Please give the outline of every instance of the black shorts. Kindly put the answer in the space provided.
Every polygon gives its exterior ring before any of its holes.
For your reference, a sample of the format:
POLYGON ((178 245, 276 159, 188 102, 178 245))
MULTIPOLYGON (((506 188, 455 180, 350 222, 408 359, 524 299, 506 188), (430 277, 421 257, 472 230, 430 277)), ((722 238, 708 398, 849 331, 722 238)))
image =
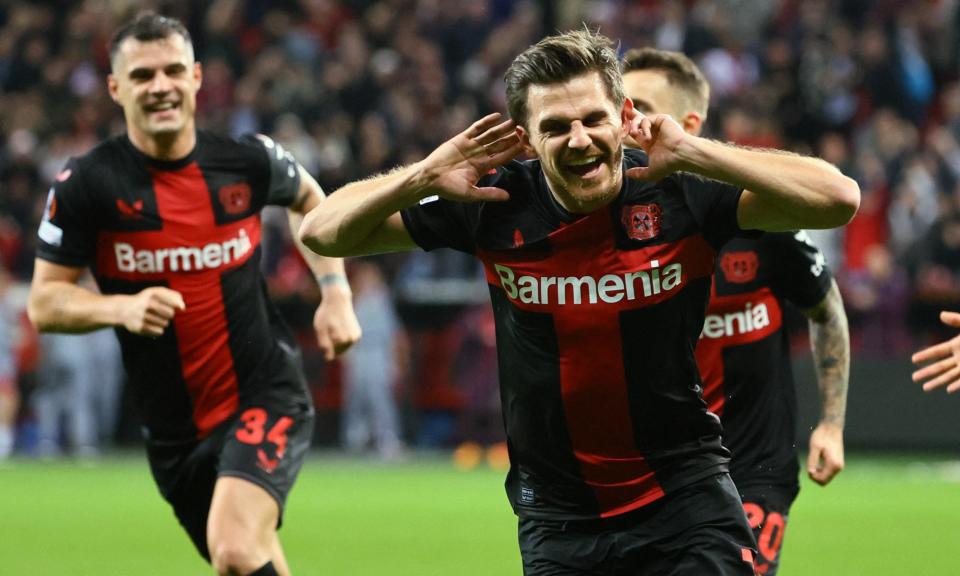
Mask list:
POLYGON ((744 516, 740 498, 727 473, 721 473, 696 482, 636 511, 609 519, 582 521, 562 521, 521 518, 519 522, 519 538, 525 576, 613 576, 617 575, 698 576, 752 576, 755 547, 753 536, 744 516))
POLYGON ((261 394, 247 402, 203 439, 183 444, 148 443, 147 452, 152 473, 162 495, 172 506, 177 517, 201 555, 210 560, 206 537, 207 522, 215 484, 219 477, 226 476, 243 478, 264 488, 278 502, 281 520, 285 501, 306 456, 312 437, 314 415, 312 407, 306 397, 274 393, 261 394))
POLYGON ((800 489, 796 486, 747 486, 740 490, 748 522, 754 533, 758 546, 758 555, 756 559, 757 573, 764 576, 774 576, 779 569, 781 548, 788 520, 789 510, 800 489))

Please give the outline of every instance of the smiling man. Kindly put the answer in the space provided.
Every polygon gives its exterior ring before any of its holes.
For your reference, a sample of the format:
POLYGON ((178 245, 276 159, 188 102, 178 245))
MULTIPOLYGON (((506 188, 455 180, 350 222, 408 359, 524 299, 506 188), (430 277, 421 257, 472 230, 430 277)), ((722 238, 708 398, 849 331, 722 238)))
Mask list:
POLYGON ((496 321, 501 396, 511 464, 505 487, 518 517, 521 554, 526 575, 649 574, 665 575, 752 574, 755 543, 727 469, 728 453, 720 444, 720 421, 706 409, 693 351, 702 328, 715 256, 723 244, 746 229, 841 226, 853 216, 860 198, 856 184, 823 161, 772 151, 740 149, 688 135, 666 115, 641 118, 625 95, 616 54, 607 38, 584 30, 548 37, 516 57, 506 74, 506 97, 512 120, 501 122, 496 113, 483 118, 415 164, 341 188, 305 218, 300 236, 310 249, 329 256, 447 246, 475 255, 485 265, 496 321), (628 138, 646 151, 623 149, 628 138), (522 150, 536 159, 515 161, 522 150))
MULTIPOLYGON (((125 366, 144 418, 147 452, 155 481, 199 551, 220 574, 265 576, 290 573, 276 533, 285 501, 309 448, 314 414, 294 339, 267 298, 260 268, 260 211, 267 203, 288 206, 295 227, 303 214, 320 203, 324 195, 315 181, 277 144, 263 137, 246 137, 238 141, 196 130, 194 114, 202 77, 187 31, 180 22, 151 13, 142 15, 118 30, 111 43, 110 96, 123 108, 127 133, 107 140, 82 157, 71 159, 49 192, 29 301, 29 317, 44 332, 84 332, 113 326, 122 346, 125 366), (99 294, 76 285, 85 267, 96 276, 99 294)), ((341 261, 309 254, 308 262, 320 281, 324 299, 314 319, 320 348, 331 358, 351 345, 360 335, 341 261)))

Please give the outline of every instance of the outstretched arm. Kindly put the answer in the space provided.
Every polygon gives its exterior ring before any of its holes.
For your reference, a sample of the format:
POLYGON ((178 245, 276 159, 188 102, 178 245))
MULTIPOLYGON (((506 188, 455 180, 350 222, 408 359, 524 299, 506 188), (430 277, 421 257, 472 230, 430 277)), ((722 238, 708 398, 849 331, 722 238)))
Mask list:
MULTIPOLYGON (((912 378, 914 382, 922 383, 923 390, 928 392, 945 386, 947 393, 953 393, 960 390, 960 334, 951 339, 937 344, 916 352, 912 357, 912 362, 917 365, 928 364, 912 373, 912 378)), ((940 313, 940 319, 944 324, 956 328, 960 328, 960 313, 944 311, 940 313)))
POLYGON ((120 326, 135 334, 156 337, 162 334, 176 313, 186 307, 180 293, 165 287, 151 287, 132 295, 104 295, 96 293, 76 284, 83 273, 82 268, 64 266, 37 258, 28 303, 28 316, 40 332, 84 333, 106 327, 120 326))
POLYGON ((650 159, 648 168, 633 168, 627 171, 627 176, 647 180, 658 180, 676 171, 686 171, 739 186, 745 189, 738 206, 737 217, 740 228, 779 231, 810 228, 830 228, 843 225, 853 217, 859 205, 860 194, 858 184, 825 161, 776 150, 751 149, 720 143, 688 134, 668 115, 649 116, 649 132, 636 127, 629 136, 648 153, 650 159))
POLYGON ((299 166, 300 176, 300 187, 297 198, 288 211, 289 224, 296 246, 316 278, 321 290, 321 302, 315 313, 313 322, 319 348, 328 361, 347 350, 360 339, 362 331, 352 305, 352 293, 346 278, 343 259, 318 256, 306 248, 299 239, 299 230, 304 216, 323 202, 325 197, 321 187, 306 170, 299 166))
POLYGON ((478 121, 434 150, 426 159, 384 175, 349 184, 332 194, 306 216, 298 236, 311 251, 328 256, 346 256, 411 249, 415 247, 400 218, 398 211, 434 194, 456 201, 505 200, 508 196, 503 189, 475 186, 480 178, 490 170, 507 163, 522 149, 512 120, 497 123, 500 114, 491 114, 478 121))
POLYGON ((820 421, 810 436, 808 463, 808 476, 820 485, 827 485, 844 467, 844 455, 843 434, 849 377, 849 367, 850 353, 848 324, 837 282, 832 280, 831 288, 820 304, 803 312, 809 317, 811 341, 820 395, 821 407, 820 421))

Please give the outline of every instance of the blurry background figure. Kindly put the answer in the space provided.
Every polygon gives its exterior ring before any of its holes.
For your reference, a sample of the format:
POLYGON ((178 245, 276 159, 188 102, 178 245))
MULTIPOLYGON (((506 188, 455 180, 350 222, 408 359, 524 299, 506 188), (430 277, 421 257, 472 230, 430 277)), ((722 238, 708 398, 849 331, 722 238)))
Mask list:
POLYGON ((402 346, 402 334, 392 300, 382 272, 376 264, 370 261, 357 260, 351 263, 351 284, 354 295, 354 309, 363 331, 363 337, 343 358, 344 406, 342 416, 342 439, 344 447, 352 453, 361 453, 372 442, 376 453, 380 458, 389 460, 401 457, 403 452, 397 408, 393 390, 398 374, 397 366, 398 346, 402 346))
POLYGON ((17 413, 19 405, 19 397, 17 385, 17 367, 14 337, 16 330, 16 320, 15 315, 6 297, 10 282, 10 278, 2 258, 0 258, 0 460, 6 459, 12 452, 15 438, 14 432, 17 413))
MULTIPOLYGON (((41 457, 57 457, 67 448, 77 457, 86 458, 98 456, 103 445, 112 441, 117 421, 119 396, 123 379, 120 350, 113 330, 104 329, 84 334, 69 334, 47 333, 39 335, 41 360, 37 376, 37 385, 30 399, 36 423, 37 441, 37 454, 41 457)), ((89 276, 84 283, 88 288, 95 289, 89 276)))
MULTIPOLYGON (((464 367, 456 363, 467 334, 461 319, 474 307, 490 301, 483 269, 475 259, 466 254, 447 249, 439 249, 429 252, 415 252, 408 255, 397 271, 393 285, 396 291, 398 311, 410 340, 410 365, 411 401, 415 408, 414 436, 417 446, 424 448, 446 448, 457 442, 458 420, 466 405, 467 398, 459 380, 464 367)), ((473 370, 486 369, 474 365, 473 370)))
POLYGON ((845 303, 851 327, 856 329, 858 340, 854 344, 858 350, 878 355, 893 354, 910 345, 910 337, 905 327, 910 295, 909 280, 905 271, 897 266, 889 250, 883 244, 873 244, 864 251, 863 267, 848 270, 842 279, 842 287, 845 292, 845 303))
POLYGON ((457 387, 463 392, 464 402, 458 425, 458 446, 453 454, 454 465, 461 469, 471 469, 479 464, 485 454, 488 465, 495 469, 506 471, 510 467, 500 407, 499 383, 497 369, 495 322, 492 310, 489 306, 471 306, 458 321, 464 337, 454 363, 457 387))

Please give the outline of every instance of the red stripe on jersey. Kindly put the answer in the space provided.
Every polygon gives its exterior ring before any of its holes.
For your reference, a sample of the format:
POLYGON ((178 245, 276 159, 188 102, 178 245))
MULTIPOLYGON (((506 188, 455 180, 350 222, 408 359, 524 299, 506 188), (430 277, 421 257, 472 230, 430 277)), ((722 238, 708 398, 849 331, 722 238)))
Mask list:
POLYGON ((204 436, 238 408, 238 380, 228 340, 228 331, 220 280, 221 273, 245 264, 253 254, 260 241, 260 219, 258 215, 217 226, 206 182, 198 165, 193 163, 177 171, 152 171, 158 214, 164 225, 161 231, 101 231, 98 241, 97 272, 104 277, 140 282, 163 281, 183 296, 187 308, 175 315, 173 323, 178 343, 182 373, 193 407, 193 419, 200 436, 204 436))
POLYGON ((701 236, 687 237, 676 242, 630 250, 619 250, 614 244, 614 220, 607 211, 596 212, 550 234, 551 253, 534 256, 522 251, 480 253, 489 283, 502 288, 513 305, 525 310, 552 314, 558 341, 562 398, 571 442, 584 481, 593 489, 603 518, 634 510, 662 497, 664 493, 642 452, 636 446, 625 372, 619 315, 622 311, 648 306, 667 300, 696 278, 710 277, 716 252, 701 236))
POLYGON ((725 398, 723 353, 725 349, 762 340, 776 334, 782 326, 782 310, 778 300, 768 286, 751 292, 717 297, 714 284, 703 329, 696 350, 696 358, 704 385, 704 399, 711 411, 721 417, 725 398))
MULTIPOLYGON (((204 273, 172 275, 169 279, 169 286, 183 295, 187 308, 175 317, 174 322, 182 364, 183 376, 193 403, 193 419, 202 437, 238 409, 238 382, 228 341, 228 331, 219 279, 221 270, 214 268, 204 273)), ((153 176, 158 212, 164 223, 164 231, 172 241, 178 244, 192 241, 204 246, 213 244, 220 240, 208 189, 198 164, 193 163, 178 171, 154 171, 153 176)), ((259 237, 259 219, 257 218, 257 232, 259 237)), ((244 255, 249 259, 252 249, 244 255)))

